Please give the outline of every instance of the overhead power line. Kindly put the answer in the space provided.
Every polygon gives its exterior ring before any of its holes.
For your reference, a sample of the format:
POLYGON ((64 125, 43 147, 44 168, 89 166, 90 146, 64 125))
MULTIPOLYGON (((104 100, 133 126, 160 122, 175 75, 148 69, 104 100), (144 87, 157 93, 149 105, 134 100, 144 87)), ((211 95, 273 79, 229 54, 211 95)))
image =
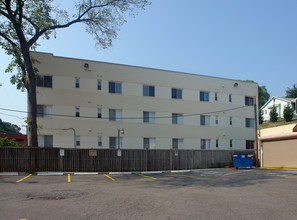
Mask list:
MULTIPOLYGON (((183 114, 183 117, 187 117, 203 115, 213 114, 231 111, 241 109, 247 107, 251 107, 249 106, 239 106, 241 107, 236 107, 227 109, 214 111, 197 113, 191 114, 183 114)), ((109 119, 109 117, 102 117, 100 118, 92 116, 80 116, 78 117, 74 115, 56 114, 49 114, 43 113, 42 115, 52 116, 61 117, 76 118, 95 119, 109 119)), ((4 108, 0 108, 0 110, 14 112, 22 113, 27 114, 31 112, 20 110, 10 109, 4 108)), ((143 117, 123 117, 120 119, 143 119, 143 117)), ((172 118, 172 115, 168 116, 159 116, 153 118, 172 118)))

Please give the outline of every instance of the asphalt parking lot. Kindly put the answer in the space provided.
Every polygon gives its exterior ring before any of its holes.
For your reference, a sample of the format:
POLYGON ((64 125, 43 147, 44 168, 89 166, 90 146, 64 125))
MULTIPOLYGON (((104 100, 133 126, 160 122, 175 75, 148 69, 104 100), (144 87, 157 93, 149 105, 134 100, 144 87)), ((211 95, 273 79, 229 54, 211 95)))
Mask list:
POLYGON ((16 176, 8 176, 0 175, 0 219, 8 220, 25 219, 29 220, 52 219, 150 219, 296 219, 297 213, 297 170, 273 170, 251 169, 242 170, 226 169, 208 169, 179 173, 143 174, 119 175, 102 174, 92 175, 71 175, 68 183, 68 175, 58 176, 38 176, 34 175, 16 176))

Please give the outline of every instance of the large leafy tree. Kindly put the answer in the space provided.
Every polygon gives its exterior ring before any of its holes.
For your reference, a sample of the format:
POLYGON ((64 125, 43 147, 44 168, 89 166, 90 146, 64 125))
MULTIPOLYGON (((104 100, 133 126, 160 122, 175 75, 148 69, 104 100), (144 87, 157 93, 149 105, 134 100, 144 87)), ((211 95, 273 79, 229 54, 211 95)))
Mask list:
POLYGON ((297 98, 297 84, 293 84, 293 87, 291 88, 287 88, 286 91, 286 98, 297 98))
POLYGON ((21 128, 14 124, 12 124, 8 122, 2 121, 2 119, 0 119, 0 134, 21 134, 21 128))
POLYGON ((260 108, 269 100, 270 96, 270 95, 267 90, 266 87, 267 86, 262 85, 264 86, 258 86, 258 90, 259 104, 259 108, 260 108))
POLYGON ((16 75, 12 76, 11 81, 18 89, 27 90, 28 96, 28 117, 29 137, 28 141, 30 146, 38 146, 37 137, 36 102, 36 76, 37 70, 33 65, 35 61, 30 55, 30 50, 34 50, 38 46, 37 42, 40 37, 48 39, 55 33, 55 30, 66 28, 78 23, 85 24, 87 32, 93 35, 98 46, 102 48, 106 48, 112 45, 112 41, 117 37, 117 32, 120 26, 126 22, 125 17, 128 15, 136 15, 138 9, 143 9, 150 3, 146 0, 80 0, 75 6, 76 10, 70 15, 66 10, 55 8, 56 1, 51 0, 0 0, 0 45, 5 52, 13 58, 7 69, 7 73, 17 69, 16 75))

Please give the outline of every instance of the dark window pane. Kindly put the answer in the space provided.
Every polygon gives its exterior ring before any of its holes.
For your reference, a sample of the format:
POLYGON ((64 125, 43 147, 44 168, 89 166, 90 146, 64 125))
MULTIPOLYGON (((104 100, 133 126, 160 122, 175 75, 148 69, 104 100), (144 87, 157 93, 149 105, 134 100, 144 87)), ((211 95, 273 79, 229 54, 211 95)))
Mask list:
POLYGON ((50 148, 53 147, 53 136, 51 135, 47 135, 45 136, 44 137, 44 147, 50 148))
POLYGON ((155 87, 153 86, 149 86, 149 96, 154 97, 155 95, 155 87))
POLYGON ((44 112, 43 109, 44 111, 44 106, 42 105, 37 105, 37 117, 44 117, 44 112))
POLYGON ((109 147, 112 149, 116 149, 116 137, 110 137, 109 140, 109 147))
POLYGON ((52 76, 44 76, 44 87, 51 88, 52 88, 52 76))
POLYGON ((115 93, 115 83, 113 82, 109 82, 109 93, 115 93))
POLYGON ((97 83, 97 90, 101 90, 101 81, 98 80, 97 83))

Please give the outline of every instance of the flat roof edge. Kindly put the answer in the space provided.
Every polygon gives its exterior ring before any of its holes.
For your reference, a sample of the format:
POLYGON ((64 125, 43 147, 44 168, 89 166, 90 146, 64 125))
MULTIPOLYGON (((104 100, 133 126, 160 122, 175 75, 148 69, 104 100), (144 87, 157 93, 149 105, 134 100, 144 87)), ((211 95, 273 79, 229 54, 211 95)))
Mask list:
POLYGON ((30 51, 30 53, 43 54, 47 54, 52 56, 56 58, 70 59, 77 60, 94 62, 108 64, 123 66, 128 67, 132 67, 145 69, 149 69, 159 71, 164 71, 182 74, 189 75, 205 77, 212 78, 221 79, 231 81, 236 81, 240 82, 253 84, 258 85, 258 83, 256 82, 246 81, 238 79, 233 79, 221 77, 214 76, 208 75, 199 74, 195 73, 190 73, 172 70, 161 69, 149 67, 137 66, 133 65, 123 64, 108 62, 93 60, 79 58, 65 57, 61 56, 57 56, 52 53, 35 51, 30 51))

